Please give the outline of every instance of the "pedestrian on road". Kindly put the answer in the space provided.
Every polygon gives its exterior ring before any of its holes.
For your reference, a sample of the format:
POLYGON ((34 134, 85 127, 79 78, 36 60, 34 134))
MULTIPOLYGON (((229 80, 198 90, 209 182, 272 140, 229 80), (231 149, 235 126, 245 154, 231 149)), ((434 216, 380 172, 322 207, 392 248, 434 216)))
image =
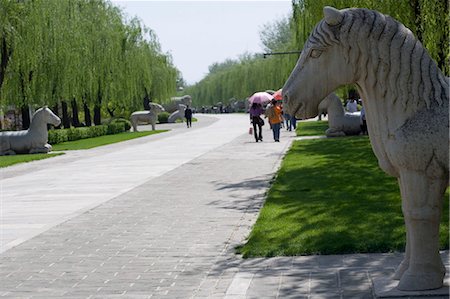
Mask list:
POLYGON ((357 108, 357 104, 355 100, 353 99, 349 99, 347 102, 346 107, 347 111, 351 113, 357 112, 358 111, 357 108))
POLYGON ((250 120, 253 126, 254 137, 255 137, 256 142, 260 141, 262 142, 263 141, 262 132, 262 126, 264 125, 264 121, 261 117, 261 116, 264 112, 262 105, 258 103, 253 103, 249 111, 250 116, 250 120))
POLYGON ((268 112, 269 121, 271 125, 273 133, 274 140, 275 142, 279 142, 280 138, 280 131, 281 125, 283 122, 282 114, 281 101, 276 101, 278 100, 273 99, 271 103, 270 109, 274 109, 269 114, 268 112))
POLYGON ((185 110, 185 116, 186 120, 187 128, 190 128, 192 125, 192 109, 188 106, 190 105, 188 105, 185 110))
POLYGON ((363 135, 368 135, 367 127, 366 116, 364 105, 361 110, 360 119, 360 123, 361 131, 363 135))
POLYGON ((291 116, 287 113, 283 111, 283 117, 285 121, 286 126, 286 130, 291 131, 292 131, 291 116))

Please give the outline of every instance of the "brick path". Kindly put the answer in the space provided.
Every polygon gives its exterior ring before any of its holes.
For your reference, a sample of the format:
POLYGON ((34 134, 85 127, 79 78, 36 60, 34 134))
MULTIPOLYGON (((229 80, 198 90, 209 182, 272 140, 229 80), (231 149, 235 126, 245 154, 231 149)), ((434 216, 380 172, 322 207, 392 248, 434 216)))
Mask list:
MULTIPOLYGON (((82 213, 75 213, 73 217, 6 251, 0 257, 0 296, 7 298, 236 298, 373 298, 371 278, 389 276, 401 259, 401 254, 378 254, 331 256, 284 257, 266 259, 242 259, 234 254, 234 247, 243 242, 256 218, 269 184, 294 134, 283 132, 282 143, 271 142, 267 130, 264 143, 254 143, 248 135, 241 135, 224 141, 222 145, 205 147, 205 152, 158 176, 150 176, 142 183, 82 213)), ((228 119, 221 119, 215 126, 217 133, 229 126, 228 119)), ((180 146, 167 153, 167 158, 185 148, 180 146)), ((181 143, 184 133, 164 139, 176 138, 181 143)), ((151 149, 156 141, 151 139, 146 145, 151 149)), ((104 158, 105 151, 99 151, 98 155, 104 158)), ((448 262, 448 252, 444 257, 448 262)))

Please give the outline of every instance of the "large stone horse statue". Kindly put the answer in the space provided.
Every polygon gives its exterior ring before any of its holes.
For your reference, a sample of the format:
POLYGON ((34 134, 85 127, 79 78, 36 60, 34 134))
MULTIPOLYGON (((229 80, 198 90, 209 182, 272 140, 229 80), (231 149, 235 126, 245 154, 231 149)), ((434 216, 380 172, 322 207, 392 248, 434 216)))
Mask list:
POLYGON ((165 111, 165 110, 161 105, 154 103, 149 103, 150 109, 151 110, 141 111, 136 111, 131 114, 130 118, 133 129, 133 131, 137 132, 137 127, 139 123, 144 123, 148 124, 148 123, 152 125, 152 130, 156 130, 156 124, 158 120, 158 114, 165 111))
POLYGON ((325 131, 326 137, 338 137, 350 135, 357 135, 361 133, 360 118, 360 114, 358 113, 353 114, 345 112, 344 108, 340 99, 335 93, 331 93, 331 94, 321 101, 318 107, 319 111, 323 110, 327 111, 328 117, 328 124, 329 128, 325 131))
POLYGON ((60 118, 53 113, 47 106, 39 109, 33 114, 29 130, 0 132, 0 155, 28 154, 39 153, 48 153, 52 148, 50 144, 48 144, 48 137, 47 124, 58 126, 61 122, 60 118))
POLYGON ((319 101, 343 84, 356 84, 366 110, 366 117, 371 144, 380 166, 386 173, 398 178, 402 200, 402 209, 406 226, 406 247, 404 259, 397 269, 395 278, 400 280, 397 288, 401 290, 423 290, 441 288, 445 270, 439 254, 439 226, 442 210, 443 197, 449 181, 449 83, 422 45, 405 26, 390 17, 369 9, 352 9, 338 10, 325 6, 323 20, 318 23, 305 44, 297 64, 283 88, 283 95, 287 112, 300 118, 311 118, 317 115, 319 101))
POLYGON ((183 104, 178 104, 178 109, 174 112, 168 117, 168 121, 169 123, 173 123, 176 122, 177 119, 181 119, 183 122, 184 116, 185 111, 187 107, 187 106, 183 104))

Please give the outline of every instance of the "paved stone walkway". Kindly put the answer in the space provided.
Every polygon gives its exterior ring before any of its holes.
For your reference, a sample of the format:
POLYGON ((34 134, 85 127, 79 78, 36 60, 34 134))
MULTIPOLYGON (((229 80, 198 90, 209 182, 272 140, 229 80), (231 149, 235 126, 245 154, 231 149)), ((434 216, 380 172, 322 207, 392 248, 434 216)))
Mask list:
POLYGON ((0 258, 0 296, 6 298, 309 298, 373 298, 371 279, 390 275, 401 258, 401 254, 379 254, 328 256, 283 257, 267 259, 242 259, 234 254, 234 247, 244 241, 255 221, 270 182, 293 138, 293 133, 283 132, 280 144, 272 141, 266 127, 264 143, 255 143, 245 132, 248 126, 248 119, 246 115, 221 116, 214 122, 204 117, 204 124, 197 129, 185 132, 181 126, 169 134, 111 146, 51 159, 27 167, 35 173, 40 173, 39 167, 46 165, 51 169, 41 175, 55 197, 50 199, 48 194, 36 195, 32 189, 41 190, 43 182, 34 182, 25 171, 27 166, 13 167, 4 172, 2 202, 9 204, 17 200, 25 207, 23 212, 18 208, 3 211, 2 219, 9 223, 2 231, 18 226, 22 227, 20 234, 11 230, 10 248, 5 248, 0 258), (30 215, 43 223, 42 231, 35 232, 25 221, 30 215), (70 179, 55 185, 50 174, 56 177, 70 174, 70 179), (39 202, 50 207, 58 203, 51 214, 46 215, 39 202), (75 207, 70 201, 91 197, 75 207), (83 188, 79 179, 87 174, 89 179, 83 188), (63 189, 73 181, 73 188, 63 189), (20 200, 20 194, 28 195, 20 200), (19 185, 18 181, 30 185, 19 185), (96 172, 90 170, 93 164, 96 172))

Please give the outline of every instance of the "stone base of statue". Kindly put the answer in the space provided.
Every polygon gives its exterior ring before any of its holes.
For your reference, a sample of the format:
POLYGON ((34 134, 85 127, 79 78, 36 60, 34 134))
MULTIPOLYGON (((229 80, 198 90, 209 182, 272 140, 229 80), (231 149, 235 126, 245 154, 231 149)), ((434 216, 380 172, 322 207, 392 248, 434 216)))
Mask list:
POLYGON ((402 291, 397 289, 397 286, 400 280, 394 280, 393 277, 380 277, 372 279, 374 294, 376 298, 392 299, 397 298, 431 298, 435 299, 440 298, 449 298, 449 284, 444 282, 444 286, 438 289, 431 290, 413 291, 402 291))

